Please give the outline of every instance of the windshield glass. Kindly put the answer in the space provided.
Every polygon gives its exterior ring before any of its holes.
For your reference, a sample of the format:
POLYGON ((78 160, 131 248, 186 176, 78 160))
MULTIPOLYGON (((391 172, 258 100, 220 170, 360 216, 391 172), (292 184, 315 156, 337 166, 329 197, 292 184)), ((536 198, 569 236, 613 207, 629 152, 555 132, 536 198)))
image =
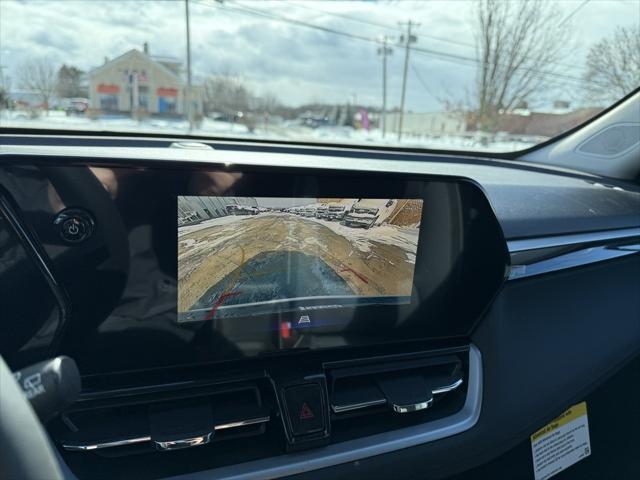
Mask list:
POLYGON ((206 0, 143 1, 23 1, 1 0, 0 5, 0 126, 9 127, 125 132, 146 132, 213 137, 230 137, 474 151, 513 151, 531 147, 584 122, 640 85, 640 0, 525 1, 292 1, 206 0))

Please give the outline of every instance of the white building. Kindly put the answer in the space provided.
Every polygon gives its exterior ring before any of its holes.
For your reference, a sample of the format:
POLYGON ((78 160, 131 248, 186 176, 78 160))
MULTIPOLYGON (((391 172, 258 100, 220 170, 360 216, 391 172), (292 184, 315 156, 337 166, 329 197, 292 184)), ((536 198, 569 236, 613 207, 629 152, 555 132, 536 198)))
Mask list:
POLYGON ((252 197, 220 197, 198 196, 178 196, 178 226, 186 225, 203 221, 209 219, 228 215, 230 210, 226 207, 240 205, 254 207, 258 206, 256 199, 252 197))
MULTIPOLYGON (((418 113, 410 112, 404 113, 402 133, 406 135, 421 136, 425 135, 432 136, 460 134, 466 132, 466 120, 463 115, 453 113, 441 112, 418 113)), ((399 127, 399 122, 400 114, 397 112, 386 113, 386 132, 397 132, 399 127)))
MULTIPOLYGON (((187 88, 182 78, 179 61, 150 57, 146 43, 143 52, 133 49, 105 63, 89 72, 89 88, 90 108, 94 111, 114 113, 140 113, 174 115, 184 115, 187 110, 187 88)), ((191 86, 191 99, 192 111, 195 115, 202 114, 204 93, 202 86, 191 86)))

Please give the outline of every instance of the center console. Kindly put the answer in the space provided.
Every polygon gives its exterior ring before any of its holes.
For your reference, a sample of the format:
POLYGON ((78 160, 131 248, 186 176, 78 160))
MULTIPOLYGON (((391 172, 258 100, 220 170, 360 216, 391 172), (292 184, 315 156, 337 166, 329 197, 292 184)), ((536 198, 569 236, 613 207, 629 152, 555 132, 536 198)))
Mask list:
MULTIPOLYGON (((470 427, 477 417, 481 396, 481 362, 479 352, 469 342, 469 334, 504 282, 509 258, 500 227, 482 190, 467 178, 325 171, 147 162, 135 165, 120 161, 66 162, 33 158, 0 170, 3 251, 20 259, 21 265, 4 263, 2 277, 38 290, 42 303, 32 308, 41 321, 18 324, 4 338, 5 357, 14 368, 62 353, 74 358, 83 376, 83 393, 72 409, 48 427, 73 472, 128 470, 145 479, 181 473, 214 469, 223 477, 233 470, 280 476, 323 466, 322 462, 345 462, 449 435, 470 427), (324 446, 322 460, 313 453, 324 446)), ((19 316, 25 300, 6 298, 3 307, 8 315, 19 316)))

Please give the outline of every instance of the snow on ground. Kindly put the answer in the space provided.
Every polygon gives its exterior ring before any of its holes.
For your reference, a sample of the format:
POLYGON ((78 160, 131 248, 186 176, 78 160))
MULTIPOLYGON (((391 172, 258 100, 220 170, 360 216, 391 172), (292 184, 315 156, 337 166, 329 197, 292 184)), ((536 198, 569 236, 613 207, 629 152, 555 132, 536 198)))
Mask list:
MULTIPOLYGON (((179 227, 178 232, 179 237, 205 228, 228 225, 240 221, 253 219, 265 216, 279 216, 287 218, 318 223, 330 229, 337 234, 347 239, 360 251, 366 253, 371 251, 372 242, 397 246, 405 251, 408 259, 411 263, 415 263, 415 254, 417 250, 419 227, 401 227, 387 224, 373 227, 369 229, 361 228, 354 228, 343 225, 336 221, 330 221, 313 217, 300 217, 285 213, 268 212, 253 216, 239 216, 229 215, 208 220, 198 224, 179 227)), ((202 247, 201 243, 191 239, 186 239, 182 241, 184 247, 189 247, 191 251, 202 247)), ((318 245, 317 240, 309 238, 305 242, 318 245)), ((226 241, 233 237, 225 235, 222 241, 226 241)), ((297 241, 299 240, 288 236, 286 240, 297 241)), ((214 246, 209 242, 206 246, 214 246)), ((232 231, 228 232, 233 235, 232 231)))
POLYGON ((419 232, 419 228, 401 227, 387 224, 373 227, 369 229, 361 228, 354 228, 343 225, 335 221, 331 221, 309 217, 305 217, 306 220, 317 222, 323 225, 354 243, 359 250, 363 252, 369 252, 371 249, 371 242, 375 242, 393 245, 403 249, 409 253, 413 254, 413 260, 415 263, 415 254, 417 247, 419 232))
POLYGON ((512 135, 505 133, 499 133, 495 135, 484 134, 479 132, 469 132, 458 135, 447 134, 439 135, 423 135, 418 137, 405 135, 398 141, 396 132, 388 132, 383 138, 381 130, 377 129, 366 130, 358 129, 348 126, 329 126, 319 127, 314 129, 292 123, 287 123, 277 126, 272 126, 268 129, 258 127, 255 131, 256 136, 276 139, 283 138, 291 140, 334 143, 348 143, 360 145, 400 146, 410 148, 454 150, 489 151, 494 152, 523 150, 548 139, 546 137, 519 135, 512 135))
MULTIPOLYGON (((31 118, 28 111, 14 110, 1 110, 0 115, 0 127, 35 128, 51 129, 51 128, 99 131, 144 132, 155 133, 164 133, 170 135, 181 135, 188 134, 189 123, 185 120, 175 119, 151 118, 140 120, 136 120, 128 116, 117 115, 103 116, 96 119, 92 119, 79 115, 68 116, 62 111, 50 111, 42 114, 36 118, 31 118)), ((234 123, 211 120, 205 118, 198 127, 189 132, 193 135, 218 135, 247 136, 252 134, 245 125, 234 123)))
POLYGON ((251 215, 243 216, 228 215, 226 216, 220 217, 207 220, 197 224, 182 226, 178 227, 178 236, 182 236, 203 229, 215 226, 227 225, 235 222, 252 218, 256 217, 251 215))
POLYGON ((201 136, 220 136, 264 138, 268 139, 336 143, 348 143, 370 145, 400 146, 412 148, 483 151, 501 152, 525 149, 545 140, 543 137, 504 135, 489 136, 480 134, 451 135, 410 137, 405 135, 399 143, 396 133, 390 132, 384 137, 379 129, 365 130, 344 126, 327 126, 314 129, 290 122, 271 125, 258 125, 252 133, 246 125, 213 120, 205 118, 198 127, 189 132, 187 121, 182 119, 151 118, 138 120, 122 115, 103 116, 96 119, 80 116, 67 116, 63 111, 51 111, 32 119, 28 111, 18 110, 0 110, 0 127, 78 129, 82 130, 163 133, 168 135, 179 136, 189 134, 201 136))

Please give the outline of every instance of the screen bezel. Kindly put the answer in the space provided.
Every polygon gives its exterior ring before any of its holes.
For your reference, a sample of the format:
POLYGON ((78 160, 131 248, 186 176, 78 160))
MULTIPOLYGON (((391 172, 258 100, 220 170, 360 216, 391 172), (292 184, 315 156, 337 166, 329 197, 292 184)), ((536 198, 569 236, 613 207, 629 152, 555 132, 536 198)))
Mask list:
MULTIPOLYGON (((81 192, 70 192, 75 207, 92 209, 90 205, 113 203, 127 236, 124 241, 130 252, 148 250, 157 257, 156 269, 170 278, 177 279, 177 232, 176 195, 281 196, 384 198, 425 198, 422 224, 427 213, 450 219, 450 214, 437 207, 438 199, 453 198, 468 212, 463 218, 476 218, 473 229, 462 227, 459 239, 466 238, 466 247, 456 279, 445 284, 431 280, 431 296, 410 306, 413 326, 404 330, 396 328, 397 306, 336 310, 330 313, 352 323, 340 342, 329 342, 317 331, 318 342, 310 347, 280 350, 276 336, 270 340, 270 348, 260 348, 249 354, 234 347, 233 342, 216 343, 217 332, 212 324, 194 325, 177 332, 175 318, 176 300, 166 296, 159 299, 174 306, 174 318, 167 315, 149 320, 131 318, 105 329, 110 312, 129 301, 121 289, 127 278, 147 275, 147 269, 132 254, 130 262, 115 261, 128 254, 115 239, 112 218, 104 219, 98 210, 91 212, 96 215, 97 229, 89 244, 61 249, 58 237, 48 230, 58 212, 39 206, 37 196, 26 198, 17 190, 10 193, 21 198, 20 206, 37 232, 54 264, 58 280, 66 289, 74 307, 68 320, 61 348, 51 353, 63 352, 74 357, 85 374, 216 364, 230 361, 302 353, 311 348, 321 351, 364 348, 422 341, 465 342, 477 321, 502 286, 507 272, 509 257, 502 230, 482 189, 472 180, 453 176, 335 170, 304 169, 293 167, 232 166, 162 161, 128 162, 108 159, 70 164, 66 159, 46 158, 39 173, 33 171, 32 183, 45 193, 50 184, 65 198, 63 188, 80 184, 61 181, 83 171, 90 175, 89 167, 111 169, 119 180, 118 195, 111 199, 106 191, 90 191, 105 197, 86 203, 81 192), (236 175, 236 180, 223 188, 210 182, 214 175, 236 175), (140 225, 152 227, 150 237, 134 234, 140 225)), ((426 244, 421 233, 415 273, 441 271, 441 255, 434 255, 431 262, 424 263, 420 250, 426 244)))
MULTIPOLYGON (((427 249, 430 242, 421 230, 414 273, 414 285, 422 285, 429 293, 425 295, 415 294, 415 287, 410 303, 402 305, 369 305, 315 310, 316 315, 330 316, 331 324, 303 330, 306 341, 283 342, 280 334, 282 324, 294 325, 301 313, 293 311, 229 319, 219 319, 211 324, 216 333, 224 332, 225 339, 236 345, 254 343, 263 345, 247 355, 271 354, 295 348, 314 349, 361 346, 417 339, 444 339, 467 335, 480 314, 503 282, 508 264, 506 246, 501 230, 489 203, 478 185, 468 179, 435 177, 423 178, 369 174, 366 181, 354 182, 353 176, 347 172, 337 172, 318 174, 256 174, 242 169, 242 179, 225 192, 225 196, 235 196, 317 198, 375 198, 422 199, 423 203, 421 225, 433 225, 439 212, 438 225, 445 224, 450 232, 450 243, 462 243, 469 230, 461 225, 473 215, 480 220, 480 232, 466 240, 466 244, 482 245, 478 252, 486 261, 474 266, 476 256, 465 249, 467 259, 455 268, 456 279, 447 281, 447 286, 433 281, 425 272, 452 269, 452 265, 444 265, 442 251, 427 249), (264 331, 273 333, 271 343, 265 340, 264 331), (464 291, 480 290, 477 294, 460 294, 464 291), (407 322, 415 326, 398 327, 407 322), (445 209, 439 203, 449 205, 445 209)), ((459 262, 464 251, 458 251, 456 257, 459 262)), ((192 188, 183 194, 194 195, 192 188)))

